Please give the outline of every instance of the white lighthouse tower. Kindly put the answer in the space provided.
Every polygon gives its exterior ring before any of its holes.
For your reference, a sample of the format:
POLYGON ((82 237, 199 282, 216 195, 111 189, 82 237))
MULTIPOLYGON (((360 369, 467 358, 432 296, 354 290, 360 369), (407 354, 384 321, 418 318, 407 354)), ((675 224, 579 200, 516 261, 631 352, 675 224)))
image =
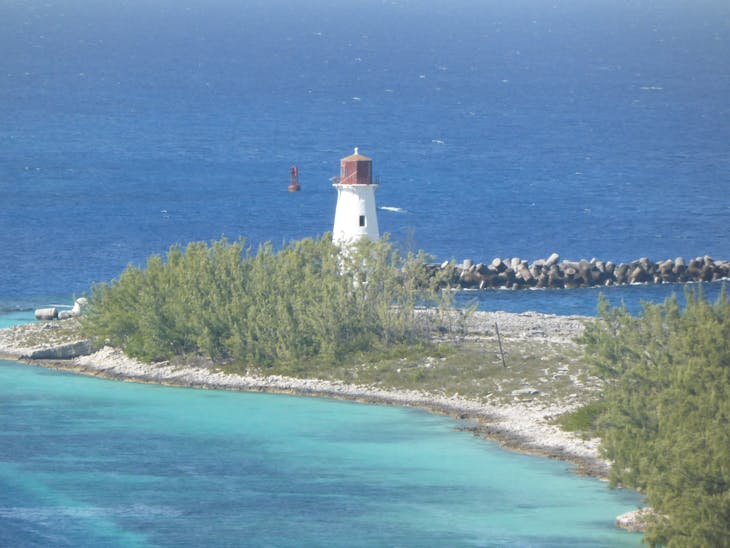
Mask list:
POLYGON ((358 148, 354 148, 354 154, 340 160, 340 176, 333 178, 333 185, 337 190, 338 194, 333 231, 333 241, 341 245, 354 242, 365 237, 374 241, 379 240, 379 232, 374 193, 378 185, 372 183, 372 159, 359 154, 358 148))

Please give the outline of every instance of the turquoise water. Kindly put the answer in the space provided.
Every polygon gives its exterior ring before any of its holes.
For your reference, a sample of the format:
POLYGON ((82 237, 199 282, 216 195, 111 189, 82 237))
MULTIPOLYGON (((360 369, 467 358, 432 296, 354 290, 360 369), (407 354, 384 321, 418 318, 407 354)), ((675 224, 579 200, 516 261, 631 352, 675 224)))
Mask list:
POLYGON ((0 313, 0 329, 33 322, 35 321, 34 311, 30 310, 20 310, 16 311, 0 313))
POLYGON ((608 546, 638 545, 641 537, 617 530, 612 523, 615 516, 636 507, 640 499, 635 493, 609 490, 603 482, 574 475, 565 463, 507 452, 456 428, 457 421, 417 410, 299 397, 197 390, 116 382, 68 374, 0 361, 0 546, 41 546, 360 545, 421 546, 427 545, 608 546))

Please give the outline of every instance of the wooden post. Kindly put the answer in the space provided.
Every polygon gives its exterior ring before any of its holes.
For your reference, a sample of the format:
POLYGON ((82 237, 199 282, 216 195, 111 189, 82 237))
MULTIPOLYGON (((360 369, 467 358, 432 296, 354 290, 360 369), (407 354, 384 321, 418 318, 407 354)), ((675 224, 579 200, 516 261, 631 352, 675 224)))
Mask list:
POLYGON ((495 321, 495 329, 499 345, 500 354, 502 362, 503 367, 506 368, 507 366, 506 367, 505 357, 501 340, 501 338, 498 327, 498 325, 495 321))

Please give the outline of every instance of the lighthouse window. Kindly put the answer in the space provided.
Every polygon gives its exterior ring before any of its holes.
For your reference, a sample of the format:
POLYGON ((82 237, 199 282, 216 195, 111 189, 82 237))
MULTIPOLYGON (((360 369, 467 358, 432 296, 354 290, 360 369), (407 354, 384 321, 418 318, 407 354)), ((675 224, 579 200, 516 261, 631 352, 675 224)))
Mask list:
POLYGON ((365 217, 364 215, 360 215, 359 218, 359 226, 361 227, 365 227, 365 217))

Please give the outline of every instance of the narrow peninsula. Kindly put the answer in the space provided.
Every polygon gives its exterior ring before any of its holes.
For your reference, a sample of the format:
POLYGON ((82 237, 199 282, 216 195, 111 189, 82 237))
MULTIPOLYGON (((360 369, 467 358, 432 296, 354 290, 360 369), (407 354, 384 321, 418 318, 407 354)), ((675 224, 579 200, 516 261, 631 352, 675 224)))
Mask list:
POLYGON ((88 375, 120 380, 210 389, 257 391, 338 398, 363 402, 417 407, 463 419, 462 427, 499 442, 507 448, 561 459, 575 464, 582 473, 605 476, 608 464, 598 456, 598 439, 587 439, 559 428, 554 422, 557 417, 582 405, 599 387, 598 381, 590 376, 581 361, 580 347, 574 341, 589 318, 557 316, 529 313, 522 314, 475 312, 469 321, 464 336, 463 355, 450 355, 413 361, 405 358, 373 364, 362 363, 325 378, 309 378, 281 375, 231 373, 213 364, 164 362, 145 363, 127 356, 119 349, 108 347, 87 354, 88 343, 80 337, 77 319, 64 320, 49 324, 39 323, 13 327, 0 331, 0 357, 88 375), (79 349, 85 355, 69 357, 69 348, 79 349), (498 345, 496 325, 503 345, 504 363, 498 345))

